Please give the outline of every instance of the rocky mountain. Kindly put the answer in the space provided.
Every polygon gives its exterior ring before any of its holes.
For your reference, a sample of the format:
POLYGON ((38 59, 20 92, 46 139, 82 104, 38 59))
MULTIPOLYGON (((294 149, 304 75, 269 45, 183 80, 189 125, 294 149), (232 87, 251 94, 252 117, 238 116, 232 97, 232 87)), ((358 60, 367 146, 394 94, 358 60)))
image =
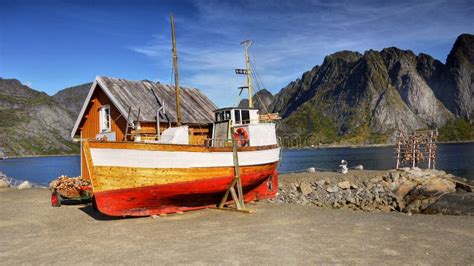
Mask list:
MULTIPOLYGON (((271 92, 265 89, 262 89, 255 93, 253 97, 254 107, 258 109, 262 115, 270 111, 269 109, 271 104, 272 104, 274 97, 271 92)), ((239 104, 238 107, 243 108, 248 108, 248 99, 242 99, 239 104)))
POLYGON ((469 129, 473 137, 472 125, 474 102, 474 35, 464 34, 458 37, 449 55, 445 64, 425 54, 416 55, 411 51, 393 47, 377 51, 370 50, 362 54, 356 52, 344 51, 327 56, 322 64, 304 73, 301 78, 292 82, 275 95, 270 108, 272 112, 279 112, 283 119, 279 128, 281 136, 297 134, 304 137, 305 144, 311 144, 335 142, 350 143, 377 143, 392 140, 396 132, 443 127, 447 122, 457 118, 472 121, 469 129))
POLYGON ((58 103, 64 108, 68 110, 77 116, 81 109, 88 92, 92 85, 91 83, 84 84, 68 88, 62 90, 53 95, 53 99, 58 103))
POLYGON ((59 92, 54 96, 50 96, 45 93, 34 90, 22 84, 17 79, 4 79, 0 78, 0 146, 8 156, 42 155, 51 154, 73 154, 79 152, 79 146, 71 141, 69 136, 74 123, 91 84, 85 84, 63 90, 59 92))

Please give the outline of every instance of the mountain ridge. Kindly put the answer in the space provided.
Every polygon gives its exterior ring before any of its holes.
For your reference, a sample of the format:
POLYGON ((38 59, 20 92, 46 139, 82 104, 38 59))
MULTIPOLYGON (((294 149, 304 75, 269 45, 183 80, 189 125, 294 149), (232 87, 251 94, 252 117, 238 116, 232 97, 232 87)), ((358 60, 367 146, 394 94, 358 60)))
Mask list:
POLYGON ((385 48, 380 51, 369 50, 361 54, 357 52, 343 51, 326 56, 322 64, 314 66, 311 70, 305 72, 301 77, 291 82, 277 93, 269 109, 273 112, 278 112, 283 118, 279 130, 280 135, 293 135, 295 132, 313 144, 338 141, 361 144, 375 142, 393 142, 395 134, 400 131, 410 131, 431 128, 441 128, 449 121, 460 118, 471 122, 470 133, 472 138, 473 99, 474 61, 474 35, 462 34, 456 40, 444 64, 428 55, 421 53, 417 55, 411 51, 392 47, 385 48))
POLYGON ((40 155, 55 154, 77 154, 79 150, 78 145, 72 143, 68 137, 69 131, 74 122, 73 114, 59 104, 50 96, 43 92, 36 91, 24 85, 19 81, 15 79, 6 79, 0 78, 0 145, 8 156, 40 155))

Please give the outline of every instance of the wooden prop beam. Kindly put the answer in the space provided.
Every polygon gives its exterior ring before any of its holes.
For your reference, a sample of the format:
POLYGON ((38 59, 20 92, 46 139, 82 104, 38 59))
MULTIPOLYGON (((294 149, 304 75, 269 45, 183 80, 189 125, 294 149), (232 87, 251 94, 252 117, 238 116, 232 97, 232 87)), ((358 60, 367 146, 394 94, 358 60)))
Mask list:
POLYGON ((234 178, 230 184, 223 197, 217 207, 218 209, 236 211, 246 213, 248 214, 253 213, 253 210, 247 209, 245 206, 241 181, 240 174, 240 168, 238 158, 238 150, 236 141, 234 135, 234 129, 232 129, 231 135, 233 151, 234 174, 234 178), (225 204, 228 200, 229 193, 230 194, 235 205, 235 208, 225 207, 225 204))

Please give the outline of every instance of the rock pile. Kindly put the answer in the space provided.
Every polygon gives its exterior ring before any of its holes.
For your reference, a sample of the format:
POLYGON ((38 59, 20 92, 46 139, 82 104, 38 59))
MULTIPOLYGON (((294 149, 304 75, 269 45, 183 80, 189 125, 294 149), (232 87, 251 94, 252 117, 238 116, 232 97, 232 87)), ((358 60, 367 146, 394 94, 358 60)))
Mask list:
POLYGON ((6 175, 4 175, 1 171, 0 174, 0 188, 8 188, 10 185, 10 183, 7 178, 6 175))
POLYGON ((80 195, 81 187, 88 186, 91 184, 89 182, 84 180, 80 177, 68 177, 64 175, 61 176, 57 179, 52 181, 49 186, 52 192, 56 191, 60 193, 62 197, 79 197, 80 195))
POLYGON ((398 170, 391 170, 382 175, 370 178, 349 180, 329 180, 323 179, 317 180, 317 174, 313 181, 305 180, 298 182, 286 183, 282 182, 278 195, 274 201, 278 203, 312 204, 323 207, 344 208, 367 211, 381 211, 385 212, 396 211, 401 211, 409 213, 418 213, 422 212, 442 196, 442 195, 456 191, 456 185, 451 179, 453 176, 443 171, 427 169, 423 170, 416 168, 405 168, 398 170))

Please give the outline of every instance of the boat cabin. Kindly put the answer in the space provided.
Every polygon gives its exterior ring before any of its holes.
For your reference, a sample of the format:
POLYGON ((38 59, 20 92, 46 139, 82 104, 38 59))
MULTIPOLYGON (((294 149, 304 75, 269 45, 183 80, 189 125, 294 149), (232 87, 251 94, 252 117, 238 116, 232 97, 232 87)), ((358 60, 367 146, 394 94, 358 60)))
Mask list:
POLYGON ((260 115, 258 109, 254 108, 247 108, 229 107, 215 110, 214 113, 215 120, 212 135, 212 146, 216 147, 229 145, 232 137, 232 132, 234 132, 234 136, 239 143, 240 146, 257 146, 276 145, 277 143, 275 124, 273 123, 268 123, 264 116, 260 115))

